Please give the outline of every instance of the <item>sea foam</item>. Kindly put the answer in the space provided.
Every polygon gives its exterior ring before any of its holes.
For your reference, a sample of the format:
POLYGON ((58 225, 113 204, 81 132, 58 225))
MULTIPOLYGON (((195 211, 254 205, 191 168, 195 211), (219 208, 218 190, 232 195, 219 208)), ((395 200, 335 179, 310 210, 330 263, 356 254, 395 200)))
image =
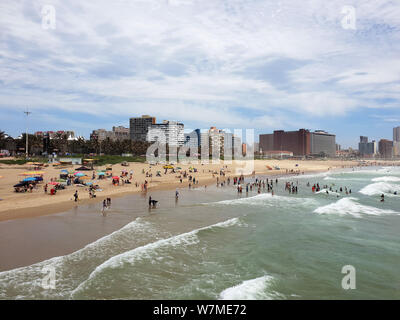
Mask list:
POLYGON ((359 204, 357 201, 359 199, 351 197, 347 197, 339 200, 338 201, 328 205, 320 207, 314 210, 315 213, 322 214, 350 215, 359 218, 361 218, 363 214, 374 215, 397 214, 399 213, 392 210, 382 209, 374 207, 359 204))
POLYGON ((266 275, 261 277, 249 280, 244 281, 240 284, 226 289, 220 293, 219 299, 222 300, 270 300, 274 299, 274 294, 271 292, 266 292, 273 279, 270 275, 266 275))
POLYGON ((157 249, 165 247, 182 247, 192 245, 199 243, 198 233, 207 230, 211 230, 215 228, 228 228, 237 225, 241 226, 242 225, 239 218, 234 218, 208 226, 196 229, 189 232, 156 241, 115 256, 106 261, 100 265, 89 275, 88 279, 81 283, 71 294, 72 296, 84 289, 89 282, 99 274, 105 270, 118 268, 126 264, 133 264, 137 261, 147 258, 151 258, 151 256, 157 249))
POLYGON ((400 185, 386 182, 375 182, 377 183, 370 184, 365 187, 359 191, 361 193, 365 195, 371 196, 384 194, 388 196, 400 197, 400 195, 395 195, 392 193, 395 191, 399 194, 400 192, 400 185))
POLYGON ((400 177, 390 176, 385 176, 383 177, 373 178, 372 181, 375 182, 400 182, 400 177))

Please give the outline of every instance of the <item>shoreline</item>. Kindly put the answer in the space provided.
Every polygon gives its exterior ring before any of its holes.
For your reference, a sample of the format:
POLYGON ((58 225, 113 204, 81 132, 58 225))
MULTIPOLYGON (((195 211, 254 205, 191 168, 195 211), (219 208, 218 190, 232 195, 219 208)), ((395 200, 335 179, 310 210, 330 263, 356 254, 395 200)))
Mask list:
MULTIPOLYGON (((121 190, 108 190, 101 194, 97 193, 95 199, 84 198, 75 203, 72 199, 68 200, 61 199, 52 203, 40 203, 37 205, 22 206, 22 207, 4 210, 0 210, 0 222, 21 219, 26 219, 60 213, 70 210, 74 208, 90 204, 100 204, 106 197, 116 198, 120 198, 134 194, 141 194, 145 195, 153 191, 166 190, 170 190, 188 188, 189 182, 185 179, 181 184, 179 180, 163 180, 161 179, 153 182, 150 180, 147 192, 141 191, 140 187, 131 186, 130 190, 124 190, 122 185, 121 190)), ((280 178, 287 177, 295 177, 307 174, 315 174, 332 171, 334 172, 357 167, 358 168, 367 167, 369 166, 358 166, 355 162, 343 161, 335 161, 339 164, 326 168, 320 168, 318 169, 301 167, 292 169, 300 170, 301 173, 281 172, 286 169, 276 170, 269 170, 264 167, 260 170, 256 169, 254 174, 243 175, 247 178, 253 176, 268 176, 280 178)), ((193 173, 192 174, 198 182, 194 188, 195 189, 206 185, 215 184, 218 176, 221 182, 228 178, 239 176, 233 172, 236 168, 232 167, 230 171, 227 172, 225 176, 216 175, 215 177, 205 176, 199 176, 193 173)), ((62 192, 65 193, 71 191, 71 198, 74 187, 62 192)), ((219 167, 225 163, 218 164, 219 167)), ((206 174, 212 175, 208 171, 206 174)), ((266 161, 270 163, 273 161, 266 161)))

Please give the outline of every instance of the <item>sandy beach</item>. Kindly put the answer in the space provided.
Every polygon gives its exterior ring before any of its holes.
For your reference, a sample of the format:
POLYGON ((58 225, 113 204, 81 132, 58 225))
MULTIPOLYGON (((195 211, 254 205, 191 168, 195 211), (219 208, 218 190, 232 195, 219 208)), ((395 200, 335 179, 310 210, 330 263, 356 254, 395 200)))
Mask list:
MULTIPOLYGON (((61 168, 56 168, 50 165, 44 168, 44 180, 32 192, 20 193, 14 192, 13 186, 25 177, 20 174, 33 168, 25 165, 8 165, 0 164, 0 214, 0 221, 45 215, 64 211, 81 204, 96 203, 107 197, 115 198, 133 193, 142 192, 141 184, 148 180, 148 190, 172 189, 188 187, 189 183, 187 178, 180 182, 180 173, 185 171, 199 182, 198 186, 216 184, 218 176, 221 182, 232 176, 238 176, 238 169, 244 166, 242 162, 236 161, 229 163, 221 162, 217 164, 194 165, 190 164, 179 164, 180 172, 173 173, 169 169, 167 174, 164 174, 163 164, 150 166, 145 163, 132 163, 127 167, 118 164, 112 166, 113 175, 121 175, 122 170, 133 171, 133 177, 130 184, 122 184, 114 186, 111 178, 99 180, 97 175, 95 180, 87 180, 99 185, 102 191, 96 192, 96 198, 89 199, 88 187, 70 185, 63 190, 58 191, 56 195, 50 195, 44 192, 43 186, 53 178, 59 178, 61 168), (76 189, 79 194, 79 201, 74 203, 73 196, 76 189), (225 168, 225 176, 219 176, 220 168, 225 168), (198 172, 189 172, 190 167, 196 168, 198 172), (157 171, 161 171, 161 177, 156 175, 157 171), (152 174, 152 177, 146 177, 146 173, 152 174)), ((254 160, 254 170, 256 175, 276 175, 295 174, 291 171, 302 173, 317 172, 354 167, 359 165, 358 161, 325 160, 327 161, 309 160, 254 160), (279 166, 280 170, 274 168, 279 166), (267 166, 273 169, 271 171, 267 166)), ((392 161, 388 162, 380 161, 379 165, 391 165, 396 163, 392 161)), ((109 166, 95 167, 95 171, 103 169, 109 166)), ((84 171, 88 176, 92 177, 92 171, 84 171)), ((76 169, 80 166, 70 166, 68 170, 76 169)), ((378 164, 374 160, 368 164, 378 164)))

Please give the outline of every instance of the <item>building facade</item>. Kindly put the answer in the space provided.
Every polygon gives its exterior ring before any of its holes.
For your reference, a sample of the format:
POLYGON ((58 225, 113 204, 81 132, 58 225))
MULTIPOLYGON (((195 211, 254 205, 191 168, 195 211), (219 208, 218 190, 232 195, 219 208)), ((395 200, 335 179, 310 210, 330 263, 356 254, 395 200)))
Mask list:
POLYGON ((42 138, 47 137, 50 139, 55 139, 59 137, 64 137, 64 136, 69 140, 73 140, 77 137, 75 137, 75 132, 73 131, 66 131, 63 130, 59 131, 38 131, 33 134, 36 136, 42 138))
POLYGON ((368 142, 368 137, 364 136, 360 136, 359 148, 359 152, 361 156, 374 157, 377 153, 377 144, 375 140, 373 140, 370 142, 368 142))
POLYGON ((393 128, 393 141, 396 142, 400 142, 400 126, 393 128))
POLYGON ((93 130, 90 136, 90 140, 96 140, 100 142, 109 139, 113 141, 130 139, 129 130, 129 128, 126 128, 122 126, 117 126, 119 127, 113 127, 112 131, 109 131, 105 129, 101 129, 93 130))
POLYGON ((379 142, 379 153, 382 158, 389 159, 393 157, 393 141, 392 141, 385 139, 381 139, 379 142))
POLYGON ((151 124, 147 136, 147 141, 152 142, 158 142, 163 144, 167 144, 170 146, 183 146, 185 142, 184 128, 184 124, 176 121, 169 121, 165 120, 159 124, 151 124))
POLYGON ((311 155, 320 155, 322 154, 327 155, 332 157, 336 155, 336 146, 335 135, 331 134, 328 133, 322 130, 317 130, 319 131, 311 132, 310 135, 310 151, 311 155))
POLYGON ((142 115, 142 117, 136 117, 130 118, 130 136, 131 140, 136 141, 143 141, 143 142, 147 141, 147 135, 150 127, 156 123, 156 118, 148 115, 142 115))

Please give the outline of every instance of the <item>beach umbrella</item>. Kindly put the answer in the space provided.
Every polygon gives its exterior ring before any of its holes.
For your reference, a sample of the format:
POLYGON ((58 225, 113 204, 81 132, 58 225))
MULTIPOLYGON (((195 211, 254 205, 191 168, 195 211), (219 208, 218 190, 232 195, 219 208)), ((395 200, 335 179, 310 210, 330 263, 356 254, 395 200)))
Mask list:
POLYGON ((77 172, 74 174, 76 177, 80 177, 85 176, 85 174, 81 172, 77 172))
POLYGON ((58 179, 57 182, 66 182, 66 180, 64 179, 58 179))
POLYGON ((69 174, 67 173, 69 173, 68 170, 64 169, 60 171, 63 173, 69 174))
POLYGON ((23 183, 24 182, 36 181, 36 179, 32 177, 28 177, 28 178, 23 179, 23 183))
POLYGON ((83 176, 79 177, 79 179, 90 179, 90 177, 86 176, 83 176))
POLYGON ((104 176, 106 174, 103 172, 98 173, 99 176, 104 176))
POLYGON ((119 178, 121 177, 115 176, 113 177, 112 178, 112 179, 117 180, 121 179, 119 178))

